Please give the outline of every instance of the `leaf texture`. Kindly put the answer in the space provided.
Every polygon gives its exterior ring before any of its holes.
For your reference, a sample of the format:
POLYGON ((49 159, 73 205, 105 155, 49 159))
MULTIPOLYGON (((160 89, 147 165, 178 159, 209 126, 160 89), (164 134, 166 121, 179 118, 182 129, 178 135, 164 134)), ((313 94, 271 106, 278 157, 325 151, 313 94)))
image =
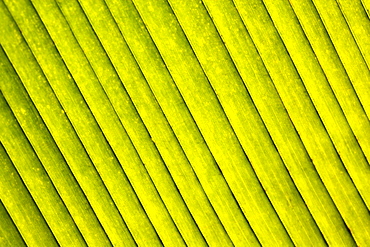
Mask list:
POLYGON ((370 238, 370 69, 370 35, 369 2, 365 0, 253 0, 249 1, 175 0, 0 0, 0 241, 0 246, 369 246, 370 238))

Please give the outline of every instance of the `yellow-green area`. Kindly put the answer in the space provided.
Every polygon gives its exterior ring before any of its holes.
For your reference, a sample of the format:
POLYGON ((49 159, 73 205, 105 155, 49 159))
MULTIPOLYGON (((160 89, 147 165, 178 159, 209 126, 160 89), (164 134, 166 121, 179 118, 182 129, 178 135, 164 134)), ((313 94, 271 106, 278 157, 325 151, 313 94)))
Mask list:
POLYGON ((0 246, 195 246, 267 246, 370 246, 370 0, 0 0, 0 246))

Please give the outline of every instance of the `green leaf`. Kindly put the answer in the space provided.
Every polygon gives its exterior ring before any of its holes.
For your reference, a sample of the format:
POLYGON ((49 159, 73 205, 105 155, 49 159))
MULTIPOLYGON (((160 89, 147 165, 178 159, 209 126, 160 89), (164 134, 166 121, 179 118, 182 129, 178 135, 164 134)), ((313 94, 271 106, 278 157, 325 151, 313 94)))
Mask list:
POLYGON ((49 0, 0 0, 0 229, 0 246, 7 246, 327 246, 367 246, 370 239, 370 69, 370 31, 369 4, 367 0, 276 0, 226 1, 198 0, 49 0))

